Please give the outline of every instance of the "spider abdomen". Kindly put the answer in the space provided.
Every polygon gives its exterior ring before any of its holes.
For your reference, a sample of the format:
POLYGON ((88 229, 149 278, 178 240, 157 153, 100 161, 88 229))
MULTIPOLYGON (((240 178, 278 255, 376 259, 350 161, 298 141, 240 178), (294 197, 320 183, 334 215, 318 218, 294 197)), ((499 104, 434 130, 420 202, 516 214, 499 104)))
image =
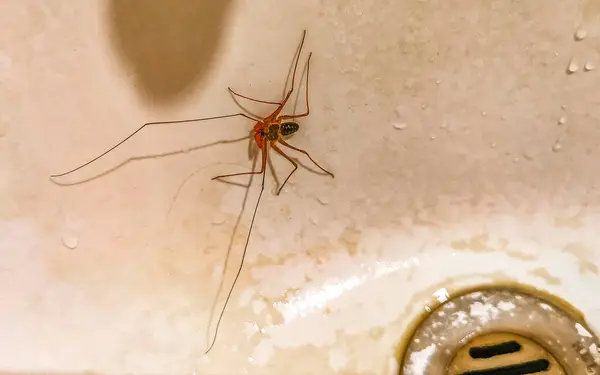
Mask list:
POLYGON ((294 122, 285 122, 287 123, 282 123, 280 128, 280 132, 282 136, 287 136, 292 134, 298 131, 299 129, 299 124, 298 124, 294 122))

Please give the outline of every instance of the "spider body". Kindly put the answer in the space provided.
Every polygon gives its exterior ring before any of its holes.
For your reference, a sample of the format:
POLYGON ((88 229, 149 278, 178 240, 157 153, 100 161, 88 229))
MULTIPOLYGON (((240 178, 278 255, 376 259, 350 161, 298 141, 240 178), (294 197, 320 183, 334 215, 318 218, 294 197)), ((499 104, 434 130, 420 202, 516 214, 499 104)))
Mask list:
POLYGON ((262 149, 266 142, 272 143, 277 142, 293 134, 299 130, 299 125, 294 122, 289 122, 281 123, 280 118, 279 120, 267 121, 258 121, 254 127, 254 136, 257 146, 262 149))

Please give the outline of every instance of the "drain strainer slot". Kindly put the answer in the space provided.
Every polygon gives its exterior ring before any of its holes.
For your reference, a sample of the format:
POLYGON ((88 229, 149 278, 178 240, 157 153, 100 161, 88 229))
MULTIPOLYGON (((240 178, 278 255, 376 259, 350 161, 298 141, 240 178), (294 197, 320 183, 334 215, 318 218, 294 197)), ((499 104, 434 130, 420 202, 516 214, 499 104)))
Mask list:
POLYGON ((459 348, 449 365, 447 373, 451 375, 471 375, 512 374, 517 375, 543 372, 547 375, 565 375, 564 371, 557 359, 543 347, 534 341, 522 336, 510 333, 493 333, 477 336, 465 345, 459 348))
POLYGON ((479 359, 490 358, 501 355, 519 352, 523 346, 516 341, 512 340, 495 344, 480 346, 476 346, 469 348, 469 356, 474 359, 479 359))
POLYGON ((560 307, 537 296, 511 288, 492 288, 461 295, 451 299, 431 312, 416 329, 402 358, 401 375, 511 375, 534 374, 557 375, 577 375, 581 374, 600 375, 600 342, 583 321, 579 321, 560 307))

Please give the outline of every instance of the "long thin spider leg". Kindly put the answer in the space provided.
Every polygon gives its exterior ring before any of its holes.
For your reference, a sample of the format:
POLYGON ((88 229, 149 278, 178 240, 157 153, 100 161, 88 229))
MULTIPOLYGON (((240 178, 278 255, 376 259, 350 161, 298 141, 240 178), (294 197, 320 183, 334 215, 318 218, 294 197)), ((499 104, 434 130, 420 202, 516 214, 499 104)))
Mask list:
POLYGON ((262 196, 264 189, 265 181, 265 177, 266 173, 264 173, 266 166, 267 156, 267 143, 265 142, 262 148, 262 164, 261 168, 262 176, 262 181, 261 188, 256 204, 251 221, 248 233, 239 267, 231 287, 225 301, 224 305, 218 318, 212 342, 208 347, 204 354, 206 354, 211 350, 215 343, 217 337, 220 324, 226 308, 231 296, 238 279, 241 273, 246 255, 250 238, 252 231, 257 212, 262 196))
POLYGON ((212 180, 228 177, 238 176, 245 175, 253 175, 260 174, 264 173, 267 160, 267 143, 264 143, 262 149, 261 147, 262 157, 262 163, 261 170, 259 171, 244 172, 231 174, 221 175, 213 177, 212 180))
POLYGON ((106 155, 128 140, 130 139, 146 127, 146 126, 164 124, 171 124, 184 123, 197 122, 209 120, 228 118, 238 116, 242 116, 251 120, 256 121, 260 121, 242 113, 238 113, 234 114, 218 116, 184 120, 168 121, 150 122, 144 124, 128 136, 118 143, 109 149, 98 156, 83 164, 73 169, 63 173, 51 175, 50 178, 60 177, 74 172, 92 163, 106 155))
POLYGON ((275 110, 271 116, 272 118, 277 117, 287 102, 291 95, 294 89, 295 79, 298 63, 305 39, 306 33, 306 29, 305 31, 304 29, 302 38, 294 66, 292 81, 290 89, 286 95, 281 103, 280 107, 276 110, 275 110))
POLYGON ((285 185, 294 172, 297 170, 298 166, 296 162, 290 157, 281 150, 275 143, 276 142, 271 142, 271 146, 275 151, 281 155, 286 159, 292 164, 293 164, 294 168, 288 175, 281 186, 280 187, 277 192, 277 195, 279 195, 285 185))
POLYGON ((318 164, 310 155, 307 151, 297 148, 289 144, 284 140, 281 138, 277 141, 282 144, 282 145, 304 154, 320 169, 324 172, 328 174, 333 178, 334 174, 325 169, 318 164))
POLYGON ((261 103, 277 105, 281 105, 281 103, 280 102, 266 101, 256 99, 246 96, 243 95, 236 92, 232 89, 229 86, 228 89, 232 94, 248 100, 261 103))
POLYGON ((309 80, 310 64, 310 60, 312 55, 312 51, 309 55, 307 63, 306 85, 305 95, 306 97, 306 104, 307 108, 305 113, 297 115, 283 115, 278 118, 280 119, 292 119, 300 117, 304 117, 308 116, 310 112, 309 101, 309 80))

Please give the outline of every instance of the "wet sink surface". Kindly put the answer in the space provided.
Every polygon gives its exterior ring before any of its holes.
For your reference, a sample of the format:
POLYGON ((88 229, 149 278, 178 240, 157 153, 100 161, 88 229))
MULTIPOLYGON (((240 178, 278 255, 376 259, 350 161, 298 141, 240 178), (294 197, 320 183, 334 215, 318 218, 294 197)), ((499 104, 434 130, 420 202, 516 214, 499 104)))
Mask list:
MULTIPOLYGON (((0 15, 4 38, 0 51, 0 339, 0 372, 220 374, 238 373, 259 374, 392 374, 398 365, 393 355, 404 333, 428 304, 467 286, 496 282, 521 282, 555 294, 581 310, 593 330, 600 330, 600 303, 592 290, 599 285, 600 176, 598 162, 600 72, 588 68, 600 65, 598 2, 550 1, 542 8, 533 3, 452 4, 416 1, 392 2, 356 1, 290 4, 231 1, 216 7, 200 1, 195 8, 180 1, 120 4, 96 0, 85 4, 7 0, 0 15), (145 122, 225 114, 240 111, 227 91, 228 86, 253 97, 271 101, 281 97, 293 54, 304 27, 308 32, 301 68, 312 50, 310 85, 311 112, 291 141, 336 174, 335 180, 300 167, 279 197, 270 169, 244 269, 223 320, 216 347, 205 357, 208 323, 219 285, 231 285, 261 181, 253 179, 250 190, 209 180, 215 175, 251 169, 247 142, 213 144, 246 136, 253 124, 241 118, 212 123, 153 126, 103 160, 59 181, 69 186, 54 185, 47 176, 72 168, 105 150, 145 122), (223 263, 230 247, 230 261, 223 278, 223 263), (578 27, 587 32, 581 41, 574 37, 578 27)), ((291 168, 287 161, 273 154, 273 166, 280 183, 291 168)), ((241 102, 260 116, 270 112, 271 106, 241 102)), ((298 95, 296 112, 304 111, 304 95, 298 95)), ((218 313, 225 296, 222 291, 215 307, 218 313)))

